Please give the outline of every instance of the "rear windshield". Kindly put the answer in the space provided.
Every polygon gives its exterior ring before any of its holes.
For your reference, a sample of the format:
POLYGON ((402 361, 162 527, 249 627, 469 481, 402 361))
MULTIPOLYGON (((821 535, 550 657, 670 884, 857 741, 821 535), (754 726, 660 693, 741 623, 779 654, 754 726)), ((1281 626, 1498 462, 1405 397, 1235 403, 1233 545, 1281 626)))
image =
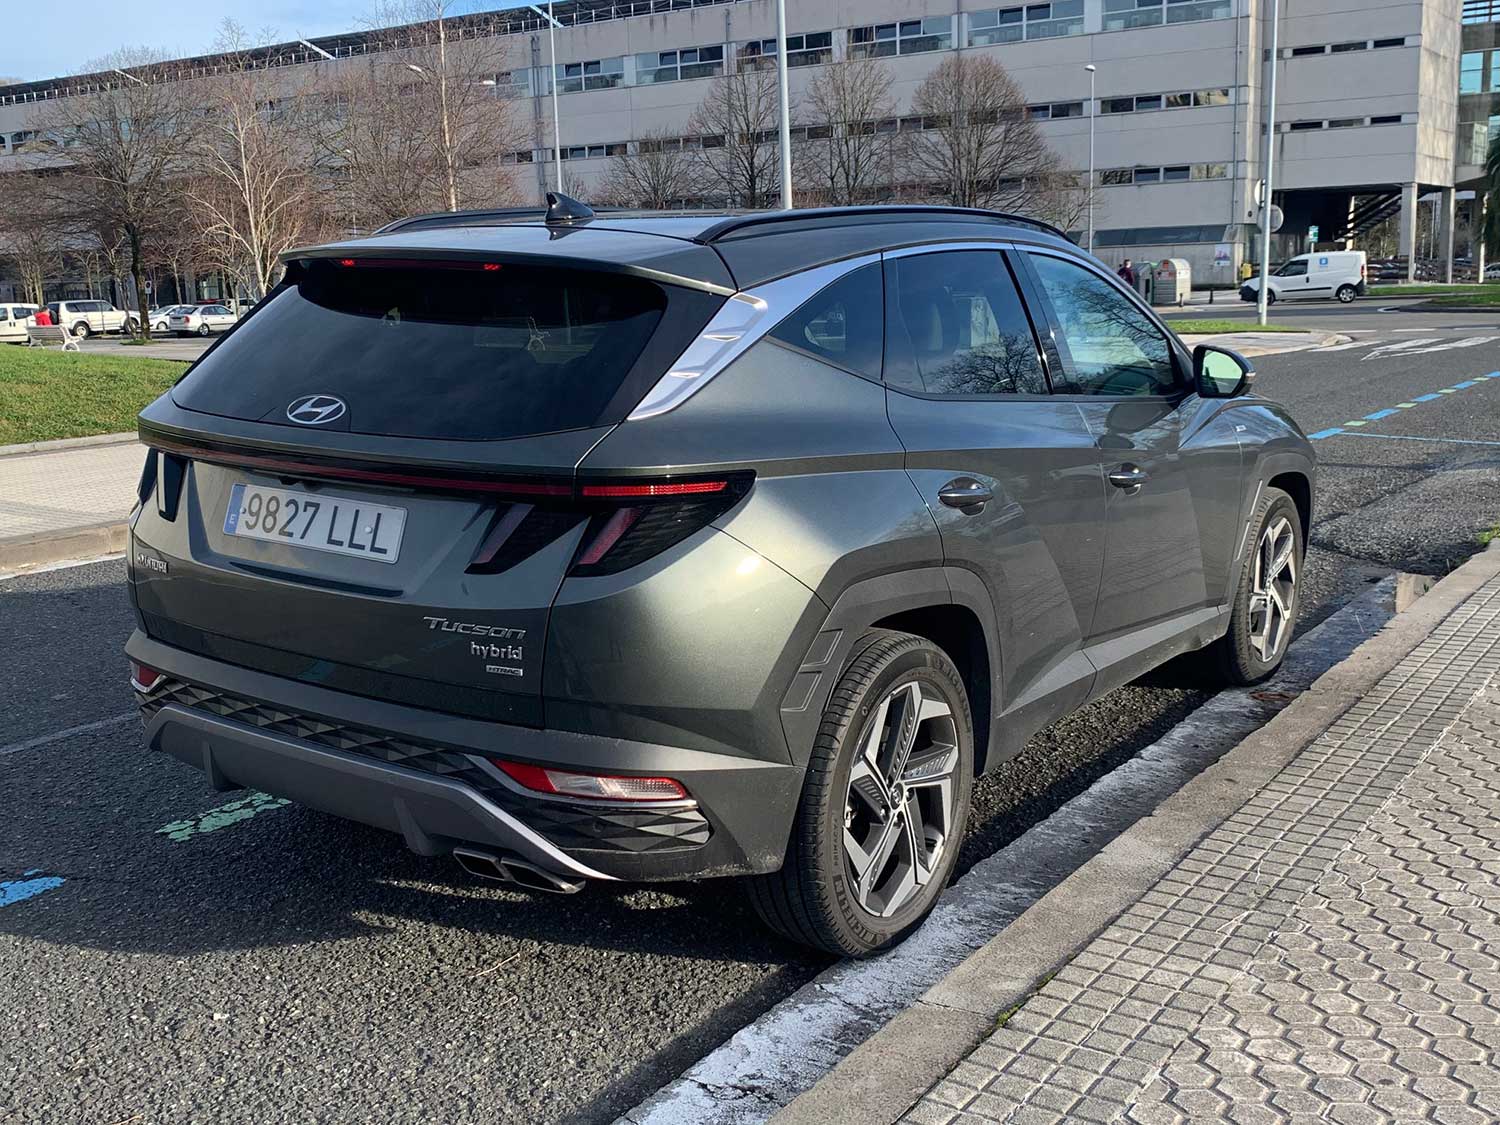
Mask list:
POLYGON ((622 275, 478 262, 424 263, 320 260, 293 264, 284 285, 205 357, 172 392, 181 407, 241 419, 291 425, 284 411, 292 401, 308 394, 334 395, 347 403, 347 422, 327 427, 394 436, 494 440, 617 422, 629 408, 618 406, 627 377, 647 351, 668 307, 668 292, 648 280, 622 275))

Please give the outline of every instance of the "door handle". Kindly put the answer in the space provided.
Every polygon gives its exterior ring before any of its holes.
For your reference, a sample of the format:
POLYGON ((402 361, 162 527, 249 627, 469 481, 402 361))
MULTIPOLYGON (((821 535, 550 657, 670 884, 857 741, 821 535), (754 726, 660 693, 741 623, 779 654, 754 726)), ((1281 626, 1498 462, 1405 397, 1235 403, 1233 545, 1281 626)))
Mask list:
POLYGON ((942 504, 968 512, 976 512, 994 498, 992 488, 972 478, 962 477, 949 482, 939 491, 938 498, 942 504))
POLYGON ((1127 495, 1134 495, 1140 490, 1141 486, 1150 480, 1150 474, 1137 466, 1128 464, 1108 473, 1109 483, 1115 487, 1124 490, 1127 495))

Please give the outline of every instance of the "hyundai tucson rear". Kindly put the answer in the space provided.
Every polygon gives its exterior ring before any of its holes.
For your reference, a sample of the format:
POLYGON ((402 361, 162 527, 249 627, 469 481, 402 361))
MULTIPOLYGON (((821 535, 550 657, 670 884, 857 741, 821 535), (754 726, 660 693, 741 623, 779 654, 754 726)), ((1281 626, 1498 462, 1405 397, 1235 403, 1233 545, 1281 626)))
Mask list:
MULTIPOLYGON (((1013 753, 1029 730, 1085 698, 1095 677, 1063 578, 1097 595, 1068 545, 1027 523, 1027 484, 1007 501, 985 475, 947 480, 893 430, 880 310, 886 302, 885 242, 1018 236, 1077 253, 1036 225, 965 213, 812 213, 759 240, 752 220, 593 218, 555 204, 553 216, 442 217, 399 224, 370 239, 292 253, 280 286, 223 337, 139 421, 149 455, 132 524, 130 586, 139 624, 127 647, 151 745, 203 770, 215 789, 255 788, 398 833, 421 855, 453 855, 473 873, 547 891, 574 892, 590 881, 746 875, 760 913, 785 934, 843 953, 861 955, 896 941, 924 918, 953 868, 974 772, 1013 753), (953 534, 958 519, 971 542, 1030 576, 1000 615, 953 534), (1002 661, 1007 630, 1027 639, 1002 661)), ((1091 519, 1106 487, 1090 445, 1068 466, 1047 450, 1026 454, 1069 514, 1078 558, 1102 566, 1091 519)), ((1224 511, 1220 566, 1277 578, 1234 555, 1240 510, 1262 520, 1236 451, 1212 499, 1224 511)), ((1150 662, 1213 640, 1231 620, 1226 607, 1156 634, 1150 662)), ((922 282, 940 302, 933 331, 962 307, 961 335, 982 330, 973 294, 922 282)), ((1302 521, 1288 500, 1269 553, 1300 563, 1302 521)), ((1303 458, 1296 430, 1266 408, 1244 417, 1303 458)), ((1285 613, 1280 633, 1240 675, 1262 675, 1279 663, 1291 625, 1285 613)), ((1017 303, 1031 363, 1046 358, 1017 303)), ((987 262, 1026 292, 997 245, 987 262)), ((1249 609, 1244 635, 1270 628, 1249 609)))

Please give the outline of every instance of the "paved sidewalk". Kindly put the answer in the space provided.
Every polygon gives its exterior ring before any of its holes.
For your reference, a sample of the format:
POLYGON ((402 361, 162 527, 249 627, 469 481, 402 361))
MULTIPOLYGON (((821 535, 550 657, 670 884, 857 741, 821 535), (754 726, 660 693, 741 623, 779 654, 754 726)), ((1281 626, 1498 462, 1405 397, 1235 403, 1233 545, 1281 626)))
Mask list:
POLYGON ((1336 1122, 1346 1125, 1424 1120, 1479 1125, 1500 1120, 1500 844, 1500 575, 1487 580, 1371 689, 1028 999, 901 1120, 929 1125, 1062 1122, 1336 1122))
POLYGON ((145 454, 140 444, 129 442, 0 457, 0 572, 38 563, 119 549, 123 541, 125 520, 133 504, 145 454))

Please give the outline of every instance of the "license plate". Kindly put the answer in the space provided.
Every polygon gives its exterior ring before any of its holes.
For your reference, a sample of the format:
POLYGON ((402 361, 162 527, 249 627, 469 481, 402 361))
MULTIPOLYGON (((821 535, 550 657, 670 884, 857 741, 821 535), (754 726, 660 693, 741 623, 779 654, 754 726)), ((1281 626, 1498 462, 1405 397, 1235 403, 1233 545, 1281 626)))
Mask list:
POLYGON ((241 483, 232 486, 223 528, 226 534, 391 563, 397 562, 407 510, 357 501, 342 497, 316 496, 308 493, 241 483))

